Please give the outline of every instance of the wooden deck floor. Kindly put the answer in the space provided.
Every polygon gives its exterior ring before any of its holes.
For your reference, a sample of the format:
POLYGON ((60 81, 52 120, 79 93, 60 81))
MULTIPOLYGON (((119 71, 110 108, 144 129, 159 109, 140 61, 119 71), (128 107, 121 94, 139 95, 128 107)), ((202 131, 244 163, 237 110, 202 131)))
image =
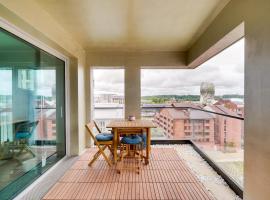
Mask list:
POLYGON ((95 162, 94 166, 90 168, 87 166, 89 158, 95 153, 96 149, 88 149, 80 158, 65 174, 44 197, 43 200, 62 199, 121 199, 125 200, 130 199, 166 199, 189 200, 203 200, 214 199, 192 173, 181 159, 174 148, 152 148, 151 155, 150 164, 142 167, 139 175, 131 171, 123 171, 120 175, 116 173, 115 169, 109 167, 102 158, 95 162))

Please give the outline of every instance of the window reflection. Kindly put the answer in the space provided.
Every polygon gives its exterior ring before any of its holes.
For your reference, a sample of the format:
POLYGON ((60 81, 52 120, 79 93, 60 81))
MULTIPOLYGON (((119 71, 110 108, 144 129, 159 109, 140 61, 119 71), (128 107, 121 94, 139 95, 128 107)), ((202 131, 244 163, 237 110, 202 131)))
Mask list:
POLYGON ((65 155, 65 114, 64 110, 65 106, 64 62, 53 56, 27 43, 5 31, 0 29, 0 109, 0 199, 7 199, 11 198, 33 181, 56 162, 65 155))

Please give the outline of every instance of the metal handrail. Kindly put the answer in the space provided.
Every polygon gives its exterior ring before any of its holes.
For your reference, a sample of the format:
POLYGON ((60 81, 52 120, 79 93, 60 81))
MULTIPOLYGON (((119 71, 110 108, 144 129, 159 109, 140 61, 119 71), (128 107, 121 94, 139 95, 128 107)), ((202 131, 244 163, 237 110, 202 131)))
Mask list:
MULTIPOLYGON (((244 118, 239 116, 240 117, 236 116, 230 115, 216 112, 208 110, 198 108, 190 107, 184 107, 184 108, 196 110, 209 113, 220 115, 227 117, 233 118, 241 120, 244 120, 244 118)), ((176 108, 178 107, 173 107, 176 108)), ((181 108, 183 108, 182 106, 181 108)))
MULTIPOLYGON (((237 116, 235 115, 231 115, 217 112, 204 109, 193 107, 188 107, 190 106, 184 107, 180 107, 168 105, 169 106, 152 106, 148 107, 144 106, 140 107, 143 109, 155 109, 170 108, 174 108, 191 109, 196 110, 209 113, 214 114, 215 114, 231 118, 242 120, 244 120, 244 117, 237 116)), ((105 108, 100 107, 97 109, 114 109, 115 107, 103 107, 105 108)), ((123 107, 116 107, 118 108, 125 108, 123 107)))
POLYGON ((227 117, 233 118, 241 120, 244 120, 244 118, 239 116, 230 115, 222 113, 212 111, 199 108, 191 107, 184 107, 170 106, 166 106, 162 107, 158 106, 154 107, 145 107, 143 106, 140 108, 145 109, 149 109, 153 108, 154 109, 169 108, 175 108, 190 109, 196 110, 204 112, 206 112, 214 114, 221 115, 227 117))

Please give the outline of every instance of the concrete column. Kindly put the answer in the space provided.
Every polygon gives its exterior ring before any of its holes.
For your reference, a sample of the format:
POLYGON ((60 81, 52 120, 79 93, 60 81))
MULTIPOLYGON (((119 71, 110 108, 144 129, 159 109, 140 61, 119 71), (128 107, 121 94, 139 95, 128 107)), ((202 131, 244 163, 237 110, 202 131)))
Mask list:
POLYGON ((270 7, 270 2, 261 0, 256 2, 254 7, 254 1, 249 0, 244 2, 249 4, 248 10, 250 14, 247 18, 245 25, 246 29, 245 56, 245 112, 244 143, 245 147, 244 162, 244 199, 249 200, 265 200, 269 199, 270 193, 270 176, 269 172, 270 168, 270 128, 269 124, 270 114, 270 61, 269 57, 270 47, 270 41, 269 37, 270 33, 270 15, 269 11, 270 7))
MULTIPOLYGON (((85 80, 85 93, 86 109, 85 107, 86 113, 86 123, 90 123, 89 122, 94 119, 93 118, 94 105, 93 101, 94 97, 93 72, 93 71, 90 67, 86 67, 85 80)), ((89 133, 86 130, 85 139, 85 147, 89 148, 90 147, 93 145, 93 141, 92 140, 90 137, 89 133)))
POLYGON ((140 86, 141 86, 140 66, 134 65, 133 64, 125 67, 125 117, 126 119, 129 115, 133 115, 137 118, 135 119, 140 119, 141 117, 141 104, 140 106, 141 100, 141 90, 140 86))
POLYGON ((69 140, 69 145, 68 143, 69 149, 67 150, 67 154, 72 156, 75 155, 79 155, 79 137, 78 116, 78 60, 75 58, 70 58, 69 69, 69 98, 69 113, 70 111, 69 121, 66 126, 69 126, 70 135, 69 140))

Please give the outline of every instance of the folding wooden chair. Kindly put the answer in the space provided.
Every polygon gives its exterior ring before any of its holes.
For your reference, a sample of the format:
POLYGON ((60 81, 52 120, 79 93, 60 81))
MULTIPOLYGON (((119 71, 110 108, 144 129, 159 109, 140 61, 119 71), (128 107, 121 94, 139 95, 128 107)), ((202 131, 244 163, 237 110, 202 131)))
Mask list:
POLYGON ((108 148, 112 154, 112 150, 111 148, 113 141, 113 134, 109 133, 101 133, 101 131, 97 125, 94 121, 93 121, 85 125, 85 126, 89 133, 91 138, 94 140, 94 144, 98 147, 98 151, 97 152, 93 157, 91 161, 89 162, 88 166, 91 166, 97 159, 101 154, 110 167, 111 165, 112 167, 112 163, 105 153, 105 149, 108 148), (93 130, 94 126, 96 128, 99 133, 95 137, 93 130))

